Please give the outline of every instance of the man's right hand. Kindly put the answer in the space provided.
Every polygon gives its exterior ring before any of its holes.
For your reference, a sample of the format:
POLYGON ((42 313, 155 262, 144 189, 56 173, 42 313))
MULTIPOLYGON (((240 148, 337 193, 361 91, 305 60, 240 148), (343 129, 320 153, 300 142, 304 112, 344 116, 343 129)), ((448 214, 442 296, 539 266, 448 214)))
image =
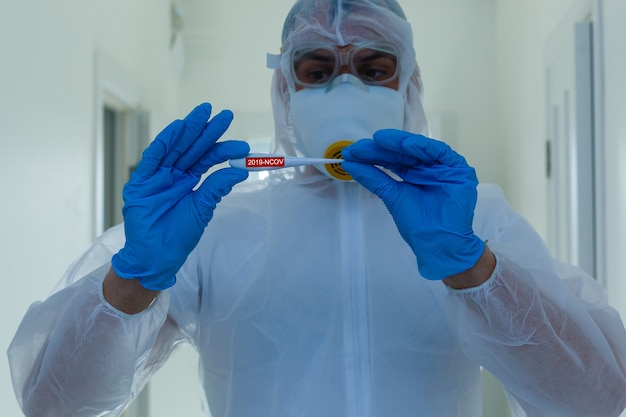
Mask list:
POLYGON ((197 107, 183 120, 176 120, 164 129, 144 152, 142 158, 123 191, 124 204, 123 211, 126 240, 124 247, 112 257, 112 268, 117 276, 127 279, 137 279, 143 288, 150 290, 163 290, 175 284, 176 274, 200 239, 205 228, 212 217, 214 209, 223 196, 229 193, 234 185, 246 179, 248 175, 246 170, 231 168, 220 169, 210 175, 194 190, 204 173, 212 166, 230 159, 245 157, 249 152, 249 145, 242 141, 225 141, 216 143, 229 126, 233 118, 231 111, 222 111, 208 121, 211 114, 211 105, 206 103, 197 107))

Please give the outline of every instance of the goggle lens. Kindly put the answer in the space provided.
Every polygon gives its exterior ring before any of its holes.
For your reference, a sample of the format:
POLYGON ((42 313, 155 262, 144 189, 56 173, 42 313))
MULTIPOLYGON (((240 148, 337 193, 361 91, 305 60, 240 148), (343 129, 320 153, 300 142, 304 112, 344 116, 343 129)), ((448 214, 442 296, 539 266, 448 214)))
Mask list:
POLYGON ((341 68, 346 68, 367 85, 381 85, 394 80, 398 75, 397 54, 393 45, 381 44, 369 44, 351 48, 345 51, 341 51, 329 46, 324 46, 319 45, 307 45, 294 50, 292 56, 292 67, 296 83, 305 87, 325 87, 339 74, 341 68))

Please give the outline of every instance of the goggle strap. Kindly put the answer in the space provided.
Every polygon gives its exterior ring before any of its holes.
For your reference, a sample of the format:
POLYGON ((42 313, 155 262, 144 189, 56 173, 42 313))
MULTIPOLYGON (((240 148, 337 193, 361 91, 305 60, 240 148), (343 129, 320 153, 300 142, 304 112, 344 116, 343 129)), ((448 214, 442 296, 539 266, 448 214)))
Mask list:
POLYGON ((267 68, 277 70, 275 69, 280 69, 280 64, 281 54, 275 54, 267 53, 266 58, 266 66, 267 68))

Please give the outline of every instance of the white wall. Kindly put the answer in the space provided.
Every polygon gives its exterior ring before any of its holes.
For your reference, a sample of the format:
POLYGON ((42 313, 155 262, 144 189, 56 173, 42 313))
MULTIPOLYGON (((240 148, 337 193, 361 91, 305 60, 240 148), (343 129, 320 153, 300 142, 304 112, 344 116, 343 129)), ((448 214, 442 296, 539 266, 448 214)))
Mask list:
MULTIPOLYGON (((506 144, 504 150, 505 168, 505 190, 512 205, 532 222, 544 238, 547 233, 547 181, 544 168, 546 131, 545 126, 545 98, 544 49, 548 38, 557 25, 572 7, 576 7, 582 0, 529 0, 522 3, 505 0, 497 0, 496 16, 497 28, 496 32, 498 57, 497 61, 498 93, 497 129, 506 144)), ((610 302, 626 317, 626 281, 622 278, 626 273, 626 262, 624 256, 626 229, 626 173, 623 162, 626 156, 626 123, 624 116, 626 109, 626 81, 623 75, 626 62, 626 49, 624 45, 626 34, 623 23, 626 18, 626 3, 621 0, 604 0, 604 28, 605 100, 603 104, 606 114, 605 135, 607 159, 603 165, 607 197, 606 212, 607 236, 606 240, 607 286, 610 302)))
MULTIPOLYGON (((0 70, 0 190, 3 200, 0 210, 0 266, 3 272, 3 289, 0 293, 0 351, 5 352, 21 318, 30 303, 47 295, 70 262, 92 239, 94 155, 93 66, 96 51, 102 51, 138 84, 142 105, 170 118, 178 117, 178 82, 170 69, 168 41, 169 0, 111 0, 104 2, 32 0, 28 2, 3 2, 0 17, 0 50, 3 54, 0 70)), ((10 383, 8 364, 4 354, 0 362, 0 416, 20 416, 10 383)))
POLYGON ((495 58, 495 5, 493 0, 440 0, 435 2, 430 0, 400 2, 412 24, 417 58, 424 80, 424 106, 431 119, 443 115, 446 122, 452 122, 454 126, 445 126, 441 140, 447 141, 475 167, 481 181, 501 183, 500 141, 493 127, 496 111, 495 58))
POLYGON ((545 175, 545 146, 546 136, 544 106, 545 97, 544 50, 546 41, 561 19, 576 0, 552 0, 548 2, 540 0, 530 0, 523 2, 499 0, 496 6, 496 15, 498 111, 496 112, 495 125, 504 145, 503 156, 506 161, 504 181, 505 190, 512 205, 529 219, 542 235, 546 237, 547 200, 546 202, 547 182, 545 175))

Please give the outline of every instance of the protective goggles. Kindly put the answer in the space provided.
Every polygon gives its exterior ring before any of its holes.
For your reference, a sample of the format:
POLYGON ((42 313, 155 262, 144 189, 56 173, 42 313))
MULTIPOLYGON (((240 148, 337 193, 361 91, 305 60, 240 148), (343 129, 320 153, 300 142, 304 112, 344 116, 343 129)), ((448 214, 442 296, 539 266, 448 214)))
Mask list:
POLYGON ((372 41, 358 44, 353 44, 340 48, 334 45, 326 43, 315 43, 305 44, 293 49, 290 56, 292 72, 295 83, 305 88, 319 88, 328 86, 340 73, 348 72, 359 78, 365 85, 382 85, 395 80, 398 76, 397 49, 393 44, 382 41, 372 41))

